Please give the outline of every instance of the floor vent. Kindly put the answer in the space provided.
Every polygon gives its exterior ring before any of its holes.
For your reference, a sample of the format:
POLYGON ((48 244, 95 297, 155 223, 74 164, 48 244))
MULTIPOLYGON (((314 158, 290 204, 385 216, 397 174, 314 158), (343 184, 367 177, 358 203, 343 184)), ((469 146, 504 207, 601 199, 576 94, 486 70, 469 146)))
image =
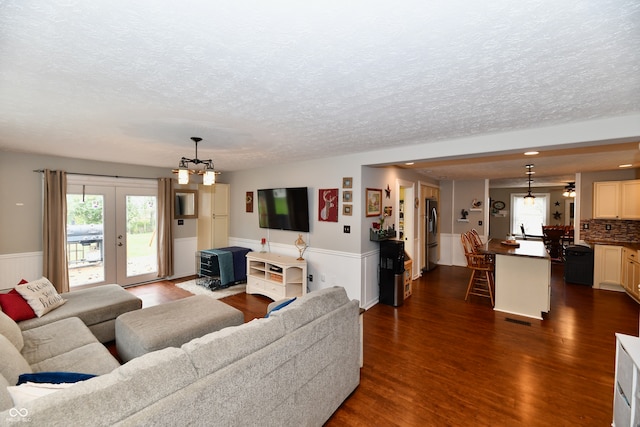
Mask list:
POLYGON ((509 322, 527 326, 531 326, 531 323, 527 321, 524 321, 507 317, 504 319, 509 322))

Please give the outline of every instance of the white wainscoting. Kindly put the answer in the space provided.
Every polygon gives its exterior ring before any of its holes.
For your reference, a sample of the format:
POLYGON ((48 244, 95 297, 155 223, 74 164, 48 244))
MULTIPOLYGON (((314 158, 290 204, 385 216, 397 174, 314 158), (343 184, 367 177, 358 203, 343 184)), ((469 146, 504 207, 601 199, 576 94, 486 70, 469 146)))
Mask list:
POLYGON ((10 289, 14 287, 23 279, 30 281, 38 279, 42 276, 42 268, 43 256, 42 252, 29 252, 27 253, 21 253, 0 255, 0 290, 10 289))
POLYGON ((460 234, 448 234, 442 233, 440 236, 440 258, 438 264, 452 266, 466 266, 466 260, 460 238, 460 234))
MULTIPOLYGON (((350 299, 360 300, 360 307, 367 308, 377 302, 377 251, 375 255, 375 268, 373 272, 375 285, 375 301, 369 301, 372 297, 371 292, 366 285, 369 281, 369 268, 366 268, 368 257, 363 257, 359 254, 326 250, 309 247, 303 255, 307 262, 307 274, 313 276, 313 281, 308 283, 308 290, 312 291, 335 286, 344 287, 350 299)), ((271 243, 269 247, 271 252, 283 255, 298 257, 300 252, 292 245, 271 243)), ((261 251, 260 241, 235 238, 229 238, 229 245, 249 248, 255 251, 261 251)))
POLYGON ((174 239, 174 274, 171 278, 180 278, 197 274, 197 262, 196 257, 197 241, 197 237, 191 237, 189 238, 182 238, 174 239))
POLYGON ((362 265, 362 294, 361 307, 367 309, 368 309, 375 305, 379 302, 379 279, 378 275, 379 255, 379 250, 376 250, 363 254, 362 265))

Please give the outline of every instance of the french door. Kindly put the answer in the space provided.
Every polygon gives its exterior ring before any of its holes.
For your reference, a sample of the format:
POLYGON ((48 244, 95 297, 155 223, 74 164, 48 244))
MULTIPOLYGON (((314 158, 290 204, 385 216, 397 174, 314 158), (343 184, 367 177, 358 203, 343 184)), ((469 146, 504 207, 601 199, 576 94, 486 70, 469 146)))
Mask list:
POLYGON ((71 287, 117 283, 124 286, 157 279, 157 183, 153 180, 133 180, 73 175, 68 177, 67 196, 67 254, 69 266, 69 278, 71 287))

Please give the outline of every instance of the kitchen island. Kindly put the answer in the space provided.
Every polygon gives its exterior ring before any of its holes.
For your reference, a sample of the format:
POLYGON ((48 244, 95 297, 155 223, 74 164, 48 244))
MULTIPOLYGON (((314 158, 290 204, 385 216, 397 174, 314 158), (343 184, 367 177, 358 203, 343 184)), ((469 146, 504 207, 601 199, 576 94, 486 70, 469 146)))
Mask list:
POLYGON ((551 259, 542 241, 518 240, 518 247, 503 244, 500 239, 492 239, 484 245, 483 252, 495 254, 495 303, 494 310, 537 319, 542 319, 542 313, 549 313, 550 306, 551 259))

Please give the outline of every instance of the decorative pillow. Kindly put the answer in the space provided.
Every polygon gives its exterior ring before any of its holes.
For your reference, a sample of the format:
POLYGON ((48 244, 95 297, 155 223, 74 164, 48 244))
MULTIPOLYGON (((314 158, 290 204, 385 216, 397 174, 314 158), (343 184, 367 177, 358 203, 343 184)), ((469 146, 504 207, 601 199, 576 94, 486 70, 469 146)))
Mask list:
POLYGON ((81 381, 87 380, 96 376, 93 374, 89 374, 70 372, 61 372, 54 371, 50 372, 41 372, 20 374, 16 385, 20 385, 27 382, 34 383, 48 383, 52 384, 69 383, 75 383, 81 381))
POLYGON ((1 310, 16 322, 37 317, 35 313, 31 307, 21 295, 14 289, 5 294, 0 294, 0 306, 1 310))
POLYGON ((9 386, 7 389, 12 398, 15 408, 23 408, 27 402, 35 399, 55 392, 59 390, 73 386, 73 383, 52 384, 42 383, 31 383, 27 382, 18 386, 9 386))
POLYGON ((52 310, 60 306, 66 302, 57 292, 55 288, 47 278, 43 277, 42 278, 16 287, 15 289, 27 302, 31 307, 37 316, 40 317, 52 310))
POLYGON ((265 317, 266 318, 267 318, 271 315, 270 314, 285 307, 290 304, 296 300, 296 297, 293 298, 288 300, 286 300, 280 303, 268 311, 265 317))

